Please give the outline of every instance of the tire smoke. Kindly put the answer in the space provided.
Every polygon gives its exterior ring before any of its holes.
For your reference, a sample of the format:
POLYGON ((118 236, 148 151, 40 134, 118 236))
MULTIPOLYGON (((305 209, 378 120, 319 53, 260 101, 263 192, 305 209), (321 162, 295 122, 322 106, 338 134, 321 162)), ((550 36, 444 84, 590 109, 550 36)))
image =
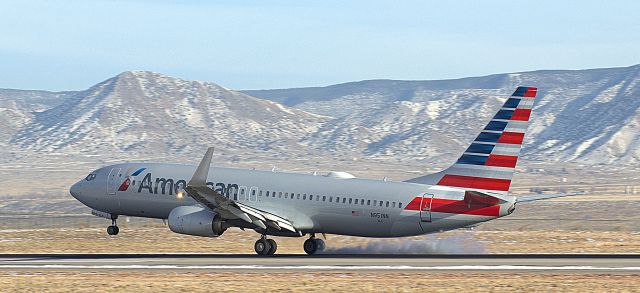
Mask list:
POLYGON ((485 251, 483 243, 477 240, 469 233, 463 233, 450 236, 442 237, 435 234, 423 236, 420 240, 413 237, 410 239, 403 239, 375 240, 359 245, 335 246, 334 248, 331 244, 331 240, 327 242, 327 246, 321 254, 481 254, 485 251))

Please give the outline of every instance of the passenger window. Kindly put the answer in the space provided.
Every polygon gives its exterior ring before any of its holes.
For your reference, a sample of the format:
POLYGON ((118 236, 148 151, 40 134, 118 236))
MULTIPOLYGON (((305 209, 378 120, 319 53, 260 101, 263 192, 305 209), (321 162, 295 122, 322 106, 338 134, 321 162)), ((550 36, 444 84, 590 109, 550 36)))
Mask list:
POLYGON ((323 202, 326 201, 326 196, 323 196, 322 202, 323 200, 323 202))
POLYGON ((309 200, 313 200, 313 195, 309 195, 309 200))
POLYGON ((380 201, 379 204, 380 207, 384 206, 383 205, 383 201, 380 201))
POLYGON ((297 197, 297 199, 300 199, 300 194, 298 192, 297 197))
POLYGON ((392 202, 392 207, 395 208, 396 202, 392 202))
POLYGON ((285 200, 288 196, 288 193, 285 193, 284 196, 285 200))
POLYGON ((346 203, 346 198, 343 198, 343 202, 342 200, 343 204, 346 203))
POLYGON ((389 207, 389 203, 390 202, 386 201, 386 207, 389 207))
POLYGON ((373 206, 376 206, 377 204, 377 200, 374 200, 373 202, 373 206))
POLYGON ((303 194, 303 200, 307 199, 306 198, 306 194, 303 194))
POLYGON ((340 202, 340 198, 338 197, 336 197, 336 202, 339 203, 340 202))
POLYGON ((259 191, 259 196, 262 196, 262 190, 259 191))
POLYGON ((266 191, 266 197, 268 197, 270 193, 269 191, 266 191))
POLYGON ((332 202, 333 197, 331 195, 329 198, 329 202, 332 202))
POLYGON ((402 208, 402 204, 400 201, 398 204, 398 208, 402 208))
POLYGON ((256 190, 254 190, 256 189, 252 190, 252 194, 251 195, 255 196, 256 194, 256 190))
POLYGON ((361 205, 364 205, 365 201, 364 199, 361 199, 361 205))
POLYGON ((367 200, 367 205, 370 206, 371 202, 371 200, 367 200))
POLYGON ((349 204, 352 204, 352 198, 349 198, 349 204))

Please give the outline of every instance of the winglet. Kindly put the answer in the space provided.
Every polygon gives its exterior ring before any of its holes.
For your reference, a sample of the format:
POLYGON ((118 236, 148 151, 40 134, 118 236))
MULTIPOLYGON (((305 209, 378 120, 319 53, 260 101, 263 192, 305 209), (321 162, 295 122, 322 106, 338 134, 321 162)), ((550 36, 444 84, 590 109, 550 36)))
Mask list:
POLYGON ((212 158, 214 147, 209 147, 191 179, 188 184, 190 186, 197 186, 206 185, 206 182, 212 158))

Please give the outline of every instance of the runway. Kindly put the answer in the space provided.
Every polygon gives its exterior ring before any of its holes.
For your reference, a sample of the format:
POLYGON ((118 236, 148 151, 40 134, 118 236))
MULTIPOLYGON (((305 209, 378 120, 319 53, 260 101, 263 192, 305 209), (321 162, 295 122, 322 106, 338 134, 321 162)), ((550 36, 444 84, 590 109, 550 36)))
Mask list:
POLYGON ((621 271, 640 272, 640 254, 623 255, 619 254, 514 254, 492 255, 321 255, 311 256, 294 254, 263 257, 251 254, 42 254, 0 254, 0 270, 31 270, 35 269, 82 270, 214 270, 218 271, 253 270, 306 270, 310 271, 355 270, 432 270, 449 271, 453 270, 472 271, 480 270, 499 271, 621 271))

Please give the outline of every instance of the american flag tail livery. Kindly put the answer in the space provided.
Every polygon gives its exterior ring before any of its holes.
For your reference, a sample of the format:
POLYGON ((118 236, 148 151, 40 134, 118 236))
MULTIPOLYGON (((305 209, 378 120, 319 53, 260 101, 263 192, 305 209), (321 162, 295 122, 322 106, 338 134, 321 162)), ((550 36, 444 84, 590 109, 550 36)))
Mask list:
POLYGON ((530 116, 534 103, 537 91, 537 87, 518 87, 514 92, 457 161, 450 167, 438 173, 407 180, 410 182, 452 187, 482 191, 495 194, 507 194, 509 189, 530 116))

